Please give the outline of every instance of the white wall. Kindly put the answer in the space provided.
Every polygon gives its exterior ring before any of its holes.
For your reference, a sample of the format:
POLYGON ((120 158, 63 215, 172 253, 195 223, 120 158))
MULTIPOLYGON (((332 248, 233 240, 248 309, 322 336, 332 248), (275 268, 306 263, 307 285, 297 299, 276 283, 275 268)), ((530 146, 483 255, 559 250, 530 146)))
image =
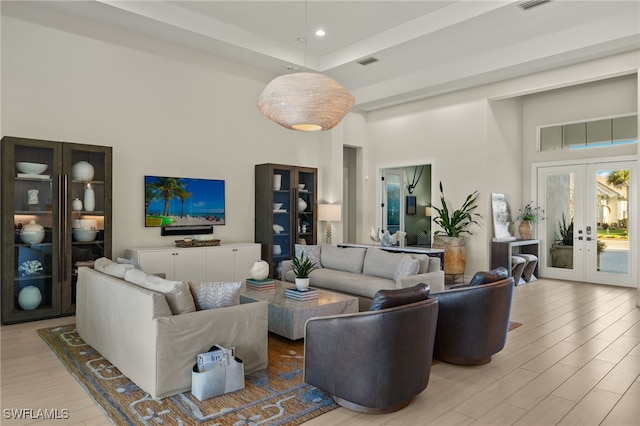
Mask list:
MULTIPOLYGON (((160 229, 144 228, 143 175, 151 174, 185 177, 225 179, 226 185, 227 225, 214 228, 215 236, 225 242, 254 241, 254 164, 269 162, 317 167, 325 174, 332 174, 332 157, 323 156, 325 142, 322 135, 289 131, 269 121, 256 108, 257 97, 272 76, 238 64, 220 60, 141 37, 94 25, 90 28, 80 27, 62 18, 54 21, 54 16, 30 15, 20 19, 2 14, 2 135, 112 146, 114 155, 113 164, 113 230, 114 256, 122 256, 127 247, 138 246, 173 245, 175 237, 160 237, 160 229)), ((342 173, 340 160, 335 169, 342 173)))

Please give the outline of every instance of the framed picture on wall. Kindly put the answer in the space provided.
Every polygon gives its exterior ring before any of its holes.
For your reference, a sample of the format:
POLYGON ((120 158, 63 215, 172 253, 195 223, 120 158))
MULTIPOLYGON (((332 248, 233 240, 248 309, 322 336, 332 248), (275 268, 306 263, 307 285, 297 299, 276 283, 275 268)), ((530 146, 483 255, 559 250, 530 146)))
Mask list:
POLYGON ((409 215, 415 215, 416 213, 416 197, 414 196, 407 196, 406 199, 406 214, 409 215))

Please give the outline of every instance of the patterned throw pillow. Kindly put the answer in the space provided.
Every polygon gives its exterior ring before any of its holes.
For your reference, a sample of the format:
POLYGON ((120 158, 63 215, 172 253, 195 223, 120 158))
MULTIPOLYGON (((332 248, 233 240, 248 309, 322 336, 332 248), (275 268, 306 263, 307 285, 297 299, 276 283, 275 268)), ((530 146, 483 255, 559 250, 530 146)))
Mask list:
POLYGON ((237 305, 240 303, 239 294, 241 286, 241 282, 189 282, 189 287, 193 296, 197 310, 202 310, 218 308, 237 305))
POLYGON ((307 256, 314 265, 312 269, 322 268, 320 260, 320 245, 307 245, 295 244, 295 257, 299 257, 303 252, 306 258, 307 256))
POLYGON ((403 277, 417 274, 419 269, 419 260, 412 258, 412 256, 407 254, 403 256, 398 265, 395 272, 395 278, 396 282, 399 278, 403 277))

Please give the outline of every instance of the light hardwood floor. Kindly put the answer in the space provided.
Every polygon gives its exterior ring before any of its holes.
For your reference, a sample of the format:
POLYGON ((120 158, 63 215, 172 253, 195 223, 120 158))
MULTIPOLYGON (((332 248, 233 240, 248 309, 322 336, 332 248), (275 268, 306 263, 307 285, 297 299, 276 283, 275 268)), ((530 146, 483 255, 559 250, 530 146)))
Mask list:
MULTIPOLYGON (((490 364, 474 367, 462 367, 441 363, 433 366, 429 386, 402 411, 386 415, 363 415, 340 408, 308 422, 307 426, 340 425, 344 426, 371 425, 607 425, 615 426, 640 425, 640 309, 634 305, 638 290, 540 279, 536 282, 516 287, 511 319, 524 324, 509 334, 506 348, 494 357, 490 364)), ((34 331, 39 328, 74 322, 73 317, 55 319, 1 327, 1 352, 0 365, 2 424, 34 424, 37 420, 9 420, 5 409, 68 409, 70 419, 41 423, 60 425, 103 425, 111 423, 34 331)))

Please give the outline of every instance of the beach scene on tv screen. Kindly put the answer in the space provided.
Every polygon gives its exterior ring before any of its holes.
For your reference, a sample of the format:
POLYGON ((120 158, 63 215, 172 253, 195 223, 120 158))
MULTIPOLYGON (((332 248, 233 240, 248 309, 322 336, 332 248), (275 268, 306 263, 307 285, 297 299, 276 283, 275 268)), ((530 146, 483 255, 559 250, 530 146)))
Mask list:
POLYGON ((225 225, 225 204, 224 181, 220 180, 151 176, 145 176, 145 227, 177 226, 212 225, 225 225))

